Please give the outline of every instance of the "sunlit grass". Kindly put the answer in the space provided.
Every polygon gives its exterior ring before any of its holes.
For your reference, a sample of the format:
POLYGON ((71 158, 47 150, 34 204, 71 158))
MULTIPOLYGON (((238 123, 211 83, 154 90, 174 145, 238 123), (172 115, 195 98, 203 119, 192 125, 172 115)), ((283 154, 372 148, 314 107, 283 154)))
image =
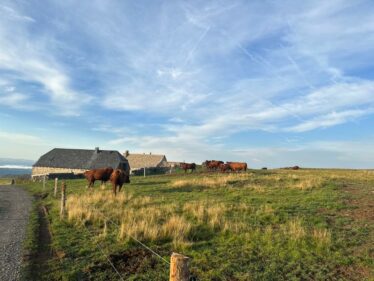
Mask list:
POLYGON ((9 185, 11 183, 11 179, 7 178, 0 178, 0 185, 9 185))
POLYGON ((230 174, 218 174, 196 178, 182 179, 178 179, 172 182, 172 187, 180 188, 181 187, 195 186, 210 187, 214 188, 223 187, 228 185, 231 183, 239 181, 244 181, 252 177, 252 174, 248 173, 234 173, 230 174))
MULTIPOLYGON (((114 197, 110 188, 102 189, 98 186, 91 190, 84 189, 85 181, 67 181, 68 190, 66 226, 83 231, 87 228, 92 232, 88 240, 81 243, 107 242, 112 252, 139 246, 134 240, 135 239, 155 249, 163 249, 163 257, 175 250, 193 257, 193 266, 201 280, 267 280, 276 272, 280 272, 290 280, 296 276, 321 280, 320 276, 325 276, 326 271, 318 269, 326 265, 335 268, 342 263, 343 252, 341 232, 345 231, 331 223, 342 207, 337 183, 344 183, 354 179, 362 183, 374 183, 374 171, 302 170, 287 170, 249 171, 245 173, 211 173, 132 178, 132 183, 114 197), (325 212, 335 214, 327 219, 325 212)), ((57 199, 52 199, 56 207, 59 205, 57 199)))

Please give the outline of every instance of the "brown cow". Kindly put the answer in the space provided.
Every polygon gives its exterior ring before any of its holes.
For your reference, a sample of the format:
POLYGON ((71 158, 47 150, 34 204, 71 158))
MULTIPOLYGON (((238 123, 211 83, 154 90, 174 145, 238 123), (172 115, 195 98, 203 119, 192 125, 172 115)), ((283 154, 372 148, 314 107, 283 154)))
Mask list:
POLYGON ((231 169, 229 164, 225 164, 221 163, 219 167, 221 172, 223 173, 227 171, 230 171, 231 169))
POLYGON ((113 169, 112 167, 108 167, 106 168, 94 169, 84 172, 84 175, 89 183, 88 187, 91 188, 93 187, 96 180, 100 180, 102 184, 109 180, 111 175, 113 171, 113 169))
POLYGON ((203 163, 203 167, 204 166, 209 170, 215 170, 220 169, 220 165, 225 163, 223 161, 211 160, 207 160, 203 163))
POLYGON ((232 171, 246 171, 247 169, 247 163, 243 162, 245 163, 237 162, 227 162, 227 163, 232 171))
POLYGON ((110 180, 112 184, 113 188, 113 192, 116 197, 117 189, 117 185, 118 187, 118 192, 120 192, 124 183, 130 183, 130 181, 129 177, 126 172, 120 169, 115 169, 112 173, 110 177, 110 180))
POLYGON ((196 164, 194 163, 180 163, 180 168, 184 170, 186 174, 187 170, 191 170, 191 174, 196 168, 196 164))

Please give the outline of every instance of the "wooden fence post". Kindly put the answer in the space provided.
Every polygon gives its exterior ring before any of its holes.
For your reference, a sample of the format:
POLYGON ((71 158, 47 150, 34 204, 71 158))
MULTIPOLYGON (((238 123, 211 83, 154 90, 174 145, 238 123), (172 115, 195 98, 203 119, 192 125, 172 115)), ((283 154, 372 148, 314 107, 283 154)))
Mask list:
POLYGON ((61 191, 61 201, 60 216, 61 220, 63 218, 65 214, 66 200, 66 185, 65 181, 62 182, 61 191))
POLYGON ((144 177, 146 177, 146 168, 144 166, 144 177))
POLYGON ((189 269, 189 262, 190 258, 180 254, 176 253, 172 253, 171 257, 170 268, 170 277, 169 281, 189 281, 190 274, 189 269))
POLYGON ((43 192, 45 190, 46 182, 46 175, 43 175, 43 192))
POLYGON ((58 196, 57 195, 58 185, 58 179, 56 176, 55 180, 54 193, 54 197, 58 196))

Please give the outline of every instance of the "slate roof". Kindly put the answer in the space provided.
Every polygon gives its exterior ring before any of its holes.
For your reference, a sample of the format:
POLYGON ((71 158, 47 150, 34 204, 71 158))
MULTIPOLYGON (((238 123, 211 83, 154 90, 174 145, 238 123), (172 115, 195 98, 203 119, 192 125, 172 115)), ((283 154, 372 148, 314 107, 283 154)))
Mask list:
POLYGON ((144 168, 165 166, 167 163, 166 156, 164 155, 144 154, 135 154, 131 153, 126 157, 129 162, 130 166, 132 170, 137 169, 144 168))
POLYGON ((107 167, 118 168, 121 163, 128 163, 125 157, 117 151, 103 150, 96 150, 74 149, 55 148, 43 155, 39 159, 32 167, 44 167, 59 168, 82 169, 93 169, 107 167))

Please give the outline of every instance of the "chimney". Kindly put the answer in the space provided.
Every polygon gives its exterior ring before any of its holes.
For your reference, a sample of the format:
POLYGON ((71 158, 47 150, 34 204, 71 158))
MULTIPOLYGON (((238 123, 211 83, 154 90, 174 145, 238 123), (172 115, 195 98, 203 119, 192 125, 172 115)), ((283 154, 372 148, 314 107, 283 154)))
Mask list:
POLYGON ((129 150, 126 150, 124 154, 125 157, 128 157, 129 155, 129 150))
POLYGON ((95 153, 99 153, 99 147, 95 147, 95 153))

